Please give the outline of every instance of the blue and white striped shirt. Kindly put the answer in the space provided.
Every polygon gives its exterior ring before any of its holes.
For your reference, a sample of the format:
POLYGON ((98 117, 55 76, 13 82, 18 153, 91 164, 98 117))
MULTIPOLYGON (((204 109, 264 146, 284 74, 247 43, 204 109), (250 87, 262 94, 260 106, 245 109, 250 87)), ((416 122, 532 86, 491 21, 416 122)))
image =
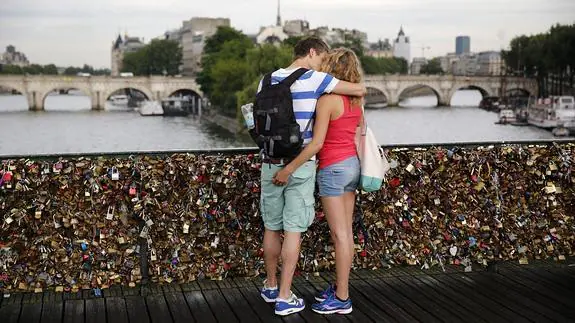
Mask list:
MULTIPOLYGON (((328 74, 321 72, 310 70, 297 79, 290 88, 292 93, 294 114, 302 132, 302 136, 304 140, 304 145, 308 144, 311 140, 313 135, 313 119, 309 125, 309 128, 305 131, 309 121, 313 117, 316 107, 317 100, 322 94, 329 93, 335 88, 339 80, 328 74)), ((276 84, 280 82, 298 69, 296 68, 292 69, 279 69, 272 73, 272 84, 276 84)), ((263 78, 259 83, 258 94, 262 87, 263 78)))

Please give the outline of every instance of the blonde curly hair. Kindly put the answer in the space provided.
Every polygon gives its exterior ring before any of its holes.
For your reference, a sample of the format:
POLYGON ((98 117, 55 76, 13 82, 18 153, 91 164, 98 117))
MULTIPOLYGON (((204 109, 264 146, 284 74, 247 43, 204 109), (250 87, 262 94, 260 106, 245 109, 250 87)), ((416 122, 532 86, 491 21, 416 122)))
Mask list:
MULTIPOLYGON (((353 83, 361 83, 363 74, 360 62, 355 52, 347 48, 337 48, 330 51, 323 60, 320 70, 329 74, 337 78, 337 79, 353 83)), ((352 105, 362 105, 362 97, 351 97, 352 105)))

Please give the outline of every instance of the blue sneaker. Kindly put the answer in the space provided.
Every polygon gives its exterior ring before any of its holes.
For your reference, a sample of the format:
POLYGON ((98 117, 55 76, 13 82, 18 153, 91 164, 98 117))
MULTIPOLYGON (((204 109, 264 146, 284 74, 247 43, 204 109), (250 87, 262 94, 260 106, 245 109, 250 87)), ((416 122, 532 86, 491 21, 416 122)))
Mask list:
POLYGON ((260 294, 265 301, 265 302, 270 303, 274 303, 279 294, 279 290, 276 286, 271 288, 266 286, 268 280, 264 280, 264 283, 260 294))
POLYGON ((312 304, 312 310, 317 313, 322 314, 348 314, 352 312, 352 303, 350 299, 344 302, 337 299, 334 295, 328 298, 324 301, 320 303, 312 304))
POLYGON ((303 299, 296 297, 292 292, 288 300, 278 298, 276 299, 275 310, 275 314, 283 316, 299 312, 303 310, 305 306, 303 299))
POLYGON ((323 291, 322 291, 319 295, 315 296, 315 300, 319 302, 322 302, 329 298, 331 295, 335 295, 336 290, 335 285, 331 284, 329 284, 329 286, 323 291))

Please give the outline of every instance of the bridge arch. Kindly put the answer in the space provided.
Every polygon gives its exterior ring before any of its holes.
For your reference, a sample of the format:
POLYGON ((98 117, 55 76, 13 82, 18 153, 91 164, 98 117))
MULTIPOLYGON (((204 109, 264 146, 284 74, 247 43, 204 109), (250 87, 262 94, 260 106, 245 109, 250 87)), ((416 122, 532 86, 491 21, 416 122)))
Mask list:
POLYGON ((513 88, 508 90, 507 89, 506 94, 509 96, 522 96, 529 97, 535 95, 535 94, 530 92, 528 89, 522 88, 513 88))
POLYGON ((405 94, 410 91, 420 91, 420 89, 429 89, 435 96, 437 100, 435 104, 430 105, 426 103, 422 104, 414 104, 420 106, 434 106, 432 107, 443 105, 443 98, 441 94, 441 90, 433 85, 422 82, 423 83, 410 84, 400 87, 397 92, 398 93, 397 100, 397 104, 401 106, 401 101, 406 99, 405 94))
POLYGON ((152 91, 148 88, 144 86, 137 84, 131 84, 127 85, 119 84, 121 85, 112 86, 106 89, 107 90, 102 93, 102 102, 106 101, 116 92, 127 89, 133 89, 138 91, 144 94, 144 95, 148 100, 152 100, 154 97, 152 91))
POLYGON ((9 91, 11 95, 6 98, 8 104, 2 107, 1 111, 21 111, 19 110, 25 111, 29 109, 30 103, 28 100, 28 96, 23 88, 15 84, 10 84, 0 83, 0 89, 3 90, 9 91))
POLYGON ((365 97, 364 98, 366 107, 377 107, 384 104, 388 105, 390 98, 390 94, 386 91, 382 89, 368 85, 366 88, 367 89, 367 93, 365 97))
MULTIPOLYGON (((77 84, 80 86, 74 85, 76 86, 64 85, 54 85, 49 87, 42 93, 40 102, 41 104, 42 110, 46 110, 47 101, 52 101, 52 98, 48 98, 55 93, 59 96, 60 90, 78 90, 88 98, 86 103, 87 109, 91 109, 92 92, 88 87, 77 84)), ((78 103, 79 105, 83 105, 83 103, 78 103)))
POLYGON ((168 93, 168 97, 180 96, 191 95, 200 98, 203 96, 194 89, 188 88, 180 88, 175 90, 173 89, 171 89, 168 93))
POLYGON ((466 102, 464 105, 478 106, 481 100, 486 97, 498 95, 489 87, 475 84, 470 84, 456 83, 451 90, 448 95, 447 99, 450 105, 456 95, 457 92, 461 90, 475 90, 480 93, 480 97, 475 99, 479 101, 476 103, 470 104, 466 102))

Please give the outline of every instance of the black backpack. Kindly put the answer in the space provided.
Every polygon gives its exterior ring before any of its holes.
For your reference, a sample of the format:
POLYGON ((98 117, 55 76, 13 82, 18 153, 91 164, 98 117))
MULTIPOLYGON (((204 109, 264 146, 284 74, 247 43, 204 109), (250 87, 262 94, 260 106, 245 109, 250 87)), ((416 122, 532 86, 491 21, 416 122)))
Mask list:
MULTIPOLYGON (((272 85, 272 80, 271 73, 266 75, 263 80, 260 92, 256 95, 256 99, 253 108, 253 113, 255 124, 253 137, 258 145, 263 150, 266 157, 277 158, 295 158, 301 151, 303 147, 303 140, 300 127, 296 120, 293 108, 293 100, 290 88, 292 84, 308 71, 306 68, 300 68, 279 83, 272 85)), ((306 131, 311 122, 311 118, 306 127, 306 131)))

